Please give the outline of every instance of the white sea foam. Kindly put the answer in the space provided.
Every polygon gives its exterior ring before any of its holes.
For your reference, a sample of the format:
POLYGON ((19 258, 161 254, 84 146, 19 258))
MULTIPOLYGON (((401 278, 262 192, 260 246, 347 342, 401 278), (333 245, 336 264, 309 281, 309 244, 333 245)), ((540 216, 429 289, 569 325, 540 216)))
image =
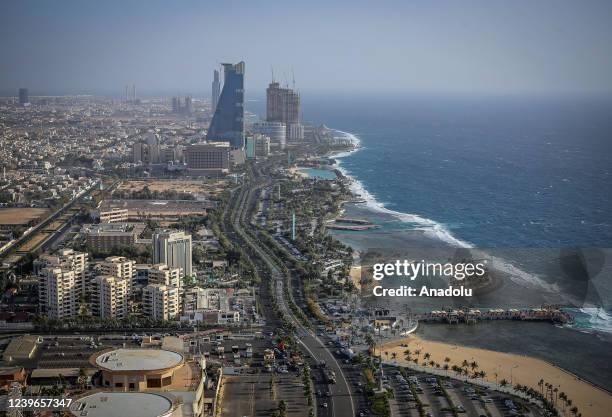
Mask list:
POLYGON ((574 313, 574 322, 568 326, 585 332, 593 332, 593 331, 612 334, 612 314, 601 307, 585 307, 578 309, 568 309, 570 313, 574 313))
MULTIPOLYGON (((366 206, 374 211, 387 214, 401 221, 414 224, 414 230, 421 230, 428 236, 446 243, 454 247, 467 248, 475 248, 471 243, 457 238, 442 224, 415 214, 404 213, 387 208, 383 202, 378 201, 374 195, 369 192, 361 182, 351 175, 350 171, 342 166, 341 159, 364 149, 358 136, 348 132, 334 130, 341 137, 351 140, 355 145, 355 149, 332 155, 337 160, 336 168, 345 176, 351 180, 351 191, 361 197, 365 202, 366 206)), ((508 273, 512 281, 518 284, 544 289, 550 292, 559 292, 557 284, 550 284, 535 274, 524 271, 501 258, 486 254, 492 263, 492 268, 508 273)))

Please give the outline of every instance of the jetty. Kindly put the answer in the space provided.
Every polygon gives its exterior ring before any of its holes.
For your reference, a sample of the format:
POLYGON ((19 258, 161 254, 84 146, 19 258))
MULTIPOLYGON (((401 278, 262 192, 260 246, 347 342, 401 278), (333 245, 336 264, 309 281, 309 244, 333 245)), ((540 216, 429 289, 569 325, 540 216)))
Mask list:
POLYGON ((558 308, 550 307, 541 307, 543 308, 520 309, 506 309, 496 308, 484 310, 470 308, 434 310, 426 313, 418 314, 414 317, 423 322, 456 324, 460 323, 475 324, 481 321, 507 320, 528 321, 541 321, 562 324, 567 323, 571 321, 571 316, 567 313, 558 308))
POLYGON ((359 231, 373 229, 381 227, 367 220, 363 219, 353 218, 339 217, 334 220, 329 221, 326 226, 328 229, 337 230, 348 230, 359 231))

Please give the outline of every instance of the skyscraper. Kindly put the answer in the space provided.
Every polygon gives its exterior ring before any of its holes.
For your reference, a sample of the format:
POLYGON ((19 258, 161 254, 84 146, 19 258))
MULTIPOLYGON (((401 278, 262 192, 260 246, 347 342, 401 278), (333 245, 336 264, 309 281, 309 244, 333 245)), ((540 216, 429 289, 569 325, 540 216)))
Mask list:
POLYGON ((29 98, 28 89, 26 88, 20 88, 19 91, 19 104, 21 105, 25 105, 29 103, 29 98))
POLYGON ((281 88, 279 83, 273 81, 266 90, 267 94, 266 120, 269 122, 280 122, 285 124, 286 128, 286 137, 290 140, 299 140, 303 139, 303 129, 300 129, 300 96, 295 90, 288 88, 281 88))
POLYGON ((224 82, 214 115, 209 128, 207 136, 208 141, 217 141, 229 142, 232 148, 240 149, 244 148, 244 83, 245 63, 242 61, 236 64, 222 64, 224 68, 224 82))
POLYGON ((171 268, 182 268, 186 278, 192 276, 192 236, 181 231, 163 230, 157 230, 153 235, 153 260, 155 264, 162 263, 167 265, 171 268))
POLYGON ((212 86, 212 111, 214 112, 216 109, 219 100, 220 92, 220 74, 218 70, 214 70, 212 86))
POLYGON ((191 115, 193 112, 193 105, 191 96, 186 96, 185 99, 184 113, 187 115, 191 115))

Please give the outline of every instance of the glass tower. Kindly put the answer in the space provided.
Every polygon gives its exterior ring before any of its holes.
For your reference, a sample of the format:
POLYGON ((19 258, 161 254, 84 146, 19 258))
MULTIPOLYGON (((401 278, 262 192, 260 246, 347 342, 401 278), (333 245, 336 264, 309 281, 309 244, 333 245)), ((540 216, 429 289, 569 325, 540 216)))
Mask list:
POLYGON ((208 131, 207 138, 208 141, 220 141, 229 142, 232 148, 244 148, 244 82, 245 62, 240 62, 236 64, 222 64, 224 71, 224 84, 208 131))

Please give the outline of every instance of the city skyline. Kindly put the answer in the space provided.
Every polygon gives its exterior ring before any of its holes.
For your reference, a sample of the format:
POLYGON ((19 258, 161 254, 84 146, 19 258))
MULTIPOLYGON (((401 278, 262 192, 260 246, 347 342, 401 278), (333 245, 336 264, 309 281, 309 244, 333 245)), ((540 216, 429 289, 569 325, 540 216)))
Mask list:
POLYGON ((331 5, 308 5, 236 2, 229 4, 186 2, 171 6, 162 2, 104 3, 44 2, 25 2, 6 3, 0 21, 5 40, 0 47, 3 58, 0 67, 0 94, 14 96, 19 88, 28 88, 31 94, 98 94, 121 96, 125 85, 136 85, 139 95, 183 95, 210 96, 211 73, 222 62, 248 62, 249 71, 245 82, 252 92, 263 92, 271 77, 271 68, 282 85, 290 85, 295 71, 296 84, 301 91, 445 92, 558 94, 563 93, 612 93, 612 58, 605 47, 612 41, 612 30, 607 26, 612 16, 612 4, 599 1, 582 4, 564 1, 522 2, 444 2, 434 5, 422 2, 389 2, 374 8, 364 2, 338 2, 331 5), (316 30, 294 28, 296 19, 316 25, 316 30), (224 42, 213 41, 219 33, 224 33, 224 42))

